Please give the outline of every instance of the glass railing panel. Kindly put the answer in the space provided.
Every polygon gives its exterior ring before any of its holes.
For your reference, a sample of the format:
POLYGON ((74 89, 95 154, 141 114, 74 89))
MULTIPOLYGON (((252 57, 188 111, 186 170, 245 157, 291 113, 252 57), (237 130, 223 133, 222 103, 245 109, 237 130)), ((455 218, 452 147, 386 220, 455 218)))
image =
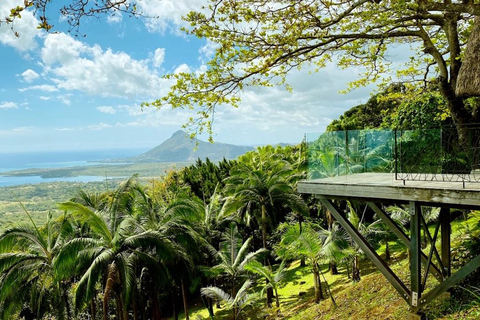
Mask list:
POLYGON ((345 132, 341 131, 334 132, 327 132, 320 134, 307 134, 307 150, 308 172, 308 179, 320 179, 324 178, 344 175, 347 173, 345 163, 345 159, 342 154, 342 151, 345 147, 345 132))
POLYGON ((396 179, 403 180, 442 181, 480 182, 480 125, 466 127, 459 136, 456 127, 444 127, 437 129, 402 130, 397 131, 383 130, 366 130, 327 132, 320 134, 307 134, 307 142, 308 179, 319 179, 331 177, 348 176, 361 173, 392 173, 396 179))
POLYGON ((372 172, 393 172, 394 164, 393 150, 394 142, 394 134, 388 130, 361 130, 357 131, 343 131, 327 132, 320 134, 307 134, 308 179, 320 179, 330 177, 344 176, 361 173, 372 172))

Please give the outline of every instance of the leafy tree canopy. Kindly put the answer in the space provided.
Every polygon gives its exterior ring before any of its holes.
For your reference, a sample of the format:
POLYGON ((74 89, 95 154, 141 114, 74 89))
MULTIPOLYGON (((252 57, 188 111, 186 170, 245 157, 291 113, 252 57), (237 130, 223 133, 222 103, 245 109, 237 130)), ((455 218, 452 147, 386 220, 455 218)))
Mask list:
POLYGON ((225 104, 238 106, 240 102, 239 92, 247 87, 260 86, 285 85, 287 89, 286 76, 292 69, 310 65, 318 69, 324 67, 331 61, 343 68, 358 66, 365 68, 365 72, 350 84, 351 88, 382 80, 389 84, 392 80, 388 74, 396 74, 410 92, 434 83, 441 94, 459 131, 468 123, 475 120, 465 106, 464 100, 454 93, 462 60, 463 48, 469 36, 474 16, 480 14, 480 5, 475 1, 427 0, 405 1, 373 1, 369 0, 335 1, 298 1, 294 0, 272 1, 241 0, 237 1, 210 0, 207 12, 192 12, 185 18, 191 25, 187 33, 216 43, 216 51, 204 72, 181 73, 168 76, 177 80, 168 95, 154 102, 154 106, 170 105, 174 107, 190 106, 197 109, 199 117, 190 121, 192 125, 211 130, 211 119, 216 107, 225 104), (395 69, 388 59, 388 48, 400 44, 409 44, 416 51, 403 70, 395 69))
MULTIPOLYGON (((388 129, 403 129, 408 130, 424 128, 437 128, 442 125, 451 124, 451 116, 444 99, 436 90, 432 90, 413 97, 406 97, 404 92, 405 86, 394 86, 386 90, 373 96, 365 103, 354 107, 348 110, 337 120, 335 120, 327 127, 327 131, 350 130, 375 129, 381 128, 388 129)), ((472 99, 468 99, 468 105, 471 106, 472 99)))
MULTIPOLYGON (((443 97, 460 134, 467 123, 478 122, 466 106, 464 99, 455 93, 465 45, 471 32, 475 16, 480 16, 480 3, 476 0, 412 0, 406 1, 376 0, 347 0, 343 1, 289 0, 273 1, 239 0, 235 1, 207 0, 207 5, 202 12, 190 12, 185 18, 191 27, 185 29, 185 33, 205 39, 215 44, 215 51, 205 69, 168 75, 167 77, 176 80, 169 93, 148 105, 158 106, 189 107, 197 110, 198 116, 189 120, 193 131, 211 131, 213 114, 218 106, 226 104, 236 106, 240 103, 240 91, 247 87, 266 87, 274 85, 283 85, 291 89, 285 81, 288 73, 293 69, 309 65, 318 70, 332 61, 342 68, 357 66, 363 67, 365 72, 350 84, 351 88, 382 80, 389 84, 396 76, 411 92, 434 83, 443 97), (400 70, 388 60, 388 48, 401 44, 409 44, 415 52, 404 68, 400 70)), ((127 0, 70 0, 64 4, 62 11, 74 29, 79 26, 81 17, 121 11, 137 15, 136 7, 127 0)), ((45 0, 25 1, 25 7, 34 6, 43 23, 38 27, 50 30, 45 8, 53 1, 45 0)), ((2 22, 11 22, 21 14, 23 7, 16 7, 2 22)))
MULTIPOLYGON (((82 18, 103 15, 101 14, 114 15, 120 13, 125 13, 131 16, 145 16, 142 12, 137 11, 137 7, 134 3, 127 0, 73 0, 62 2, 58 1, 61 5, 60 12, 66 19, 70 26, 70 30, 78 35, 80 25, 82 18)), ((16 19, 20 19, 24 10, 33 8, 34 12, 39 18, 40 22, 37 28, 50 31, 54 26, 49 23, 49 17, 50 7, 56 4, 57 1, 45 0, 24 0, 22 5, 10 9, 10 15, 5 17, 0 17, 0 24, 5 23, 13 23, 16 19)), ((16 31, 15 35, 20 36, 16 31)))

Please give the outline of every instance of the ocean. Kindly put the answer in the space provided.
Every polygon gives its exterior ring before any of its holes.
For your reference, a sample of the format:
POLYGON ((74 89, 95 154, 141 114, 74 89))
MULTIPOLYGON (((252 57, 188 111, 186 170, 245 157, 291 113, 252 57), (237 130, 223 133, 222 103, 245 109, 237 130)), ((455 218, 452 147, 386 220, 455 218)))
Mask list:
POLYGON ((106 178, 102 176, 89 176, 67 177, 51 178, 45 179, 39 176, 33 176, 11 177, 2 176, 2 172, 29 169, 54 168, 60 168, 80 166, 98 165, 100 161, 125 158, 136 156, 148 151, 148 149, 132 148, 134 149, 120 149, 100 150, 78 151, 33 152, 4 153, 0 153, 0 187, 5 186, 11 186, 25 184, 32 184, 44 182, 65 181, 87 182, 96 181, 101 181, 106 178))

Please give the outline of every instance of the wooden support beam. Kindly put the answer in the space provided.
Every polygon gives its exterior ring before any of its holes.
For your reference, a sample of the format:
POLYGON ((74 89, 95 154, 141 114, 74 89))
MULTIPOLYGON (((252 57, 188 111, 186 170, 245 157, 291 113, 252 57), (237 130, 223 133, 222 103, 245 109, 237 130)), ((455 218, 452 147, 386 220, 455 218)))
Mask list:
MULTIPOLYGON (((439 265, 441 270, 442 270, 442 281, 445 277, 445 274, 443 270, 444 270, 443 263, 435 245, 439 228, 440 226, 440 222, 439 220, 436 226, 435 235, 433 239, 431 235, 426 222, 424 218, 423 213, 420 215, 422 224, 424 230, 424 234, 427 239, 428 243, 431 245, 432 253, 434 253, 439 265)), ((432 258, 430 256, 429 258, 429 262, 430 264, 432 258)))
POLYGON ((410 221, 411 239, 411 244, 410 248, 411 254, 410 268, 411 274, 411 300, 410 302, 411 312, 414 313, 418 312, 420 308, 420 301, 422 293, 421 280, 421 238, 420 234, 421 224, 421 208, 415 201, 411 201, 409 204, 410 221))
POLYGON ((480 255, 473 259, 463 267, 448 278, 436 287, 424 295, 420 301, 422 306, 427 304, 444 292, 458 283, 473 272, 477 268, 480 266, 480 255))
POLYGON ((425 203, 427 205, 446 205, 457 208, 467 208, 478 209, 480 198, 480 183, 473 183, 469 184, 468 188, 463 188, 461 183, 433 181, 410 181, 405 187, 400 180, 394 180, 394 175, 389 173, 361 173, 343 176, 304 181, 300 181, 297 185, 297 190, 301 193, 313 194, 331 197, 342 197, 346 199, 367 199, 370 201, 389 201, 406 202, 413 201, 425 203))
MULTIPOLYGON (((426 269, 427 271, 425 271, 422 283, 422 288, 425 288, 428 276, 428 271, 430 266, 432 261, 433 253, 436 252, 436 254, 439 264, 442 264, 437 252, 436 247, 436 242, 440 225, 440 220, 436 225, 435 231, 434 233, 433 240, 430 240, 430 250, 428 258, 428 261, 426 269)), ((427 227, 424 219, 422 215, 422 221, 425 228, 425 232, 428 236, 430 239, 430 233, 427 227)), ((443 270, 443 265, 442 268, 443 270)))
MULTIPOLYGON (((372 202, 367 202, 368 206, 374 211, 397 237, 402 241, 404 245, 410 248, 411 244, 410 243, 410 239, 398 225, 383 211, 376 203, 372 202)), ((431 263, 429 270, 434 276, 437 280, 442 281, 443 279, 442 271, 435 265, 431 263)), ((427 266, 428 257, 421 251, 421 259, 423 264, 427 266)))
POLYGON ((400 294, 403 299, 410 303, 411 297, 410 292, 404 284, 375 251, 355 227, 346 219, 341 215, 338 209, 329 199, 319 196, 320 201, 332 214, 335 218, 364 252, 367 256, 400 294))
POLYGON ((440 210, 440 215, 439 215, 441 230, 441 254, 442 262, 444 269, 444 273, 447 278, 451 275, 451 229, 450 208, 443 208, 443 206, 440 210))

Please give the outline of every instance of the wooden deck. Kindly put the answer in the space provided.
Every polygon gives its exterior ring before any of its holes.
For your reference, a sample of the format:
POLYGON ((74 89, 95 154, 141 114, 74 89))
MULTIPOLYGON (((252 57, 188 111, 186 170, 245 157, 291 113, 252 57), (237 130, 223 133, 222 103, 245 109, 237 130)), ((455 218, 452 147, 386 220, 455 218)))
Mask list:
POLYGON ((472 183, 452 182, 430 181, 409 181, 395 180, 395 175, 388 173, 363 173, 351 175, 312 180, 302 181, 298 183, 298 192, 308 194, 313 194, 328 197, 351 198, 388 200, 393 201, 414 201, 423 203, 440 204, 446 204, 452 207, 475 207, 480 208, 480 183, 472 183))

